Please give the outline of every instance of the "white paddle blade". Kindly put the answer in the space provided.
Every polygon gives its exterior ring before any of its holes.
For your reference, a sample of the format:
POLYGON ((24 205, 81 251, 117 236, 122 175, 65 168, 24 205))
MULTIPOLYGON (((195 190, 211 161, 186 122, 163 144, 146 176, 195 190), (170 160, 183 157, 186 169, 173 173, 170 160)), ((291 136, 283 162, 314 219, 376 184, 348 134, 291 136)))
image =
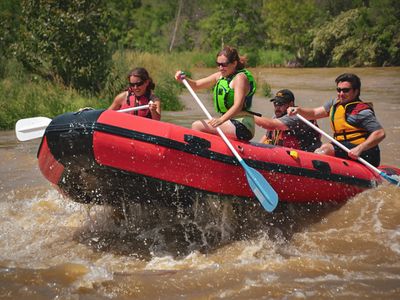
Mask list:
POLYGON ((15 127, 16 136, 19 141, 25 141, 40 138, 44 135, 45 130, 50 123, 52 119, 45 117, 32 117, 34 118, 29 118, 18 120, 15 127))
MULTIPOLYGON (((52 119, 45 117, 34 117, 28 118, 18 120, 15 127, 16 136, 19 141, 26 141, 42 137, 47 127, 50 123, 52 119)), ((149 107, 148 103, 147 105, 138 106, 138 107, 129 108, 121 110, 118 110, 118 112, 123 112, 134 111, 142 109, 145 109, 149 107)))

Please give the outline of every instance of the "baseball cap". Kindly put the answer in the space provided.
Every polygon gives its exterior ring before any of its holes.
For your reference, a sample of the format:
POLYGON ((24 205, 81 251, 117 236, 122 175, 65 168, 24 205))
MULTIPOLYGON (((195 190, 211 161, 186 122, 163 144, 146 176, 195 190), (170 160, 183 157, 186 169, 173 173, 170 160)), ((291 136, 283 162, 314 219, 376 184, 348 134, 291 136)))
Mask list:
POLYGON ((292 101, 294 102, 295 100, 295 98, 293 94, 290 90, 286 89, 282 89, 284 90, 280 90, 276 93, 275 97, 270 100, 272 102, 282 104, 288 103, 292 101))

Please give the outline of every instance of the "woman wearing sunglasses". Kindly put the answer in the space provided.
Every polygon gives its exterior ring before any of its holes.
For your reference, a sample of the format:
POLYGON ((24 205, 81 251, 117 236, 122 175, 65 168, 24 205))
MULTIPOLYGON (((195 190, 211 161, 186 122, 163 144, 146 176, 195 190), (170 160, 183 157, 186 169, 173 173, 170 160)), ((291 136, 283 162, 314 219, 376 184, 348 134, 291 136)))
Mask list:
POLYGON ((117 110, 140 106, 149 104, 149 108, 130 112, 132 114, 157 120, 161 120, 161 106, 160 99, 152 93, 155 85, 145 68, 136 68, 129 72, 127 77, 129 84, 126 90, 117 95, 114 100, 109 109, 117 110))
POLYGON ((300 114, 307 119, 317 119, 329 116, 332 129, 334 133, 334 138, 350 150, 348 153, 333 143, 324 144, 314 152, 318 153, 332 155, 339 157, 357 159, 360 157, 364 159, 374 166, 379 166, 380 162, 380 150, 378 145, 385 137, 385 132, 376 117, 371 103, 363 102, 360 98, 361 81, 357 75, 349 73, 344 73, 336 78, 337 92, 337 98, 326 102, 323 106, 311 109, 310 108, 288 107, 288 115, 300 114))
POLYGON ((255 81, 251 73, 245 69, 245 64, 244 59, 239 57, 237 50, 226 45, 216 56, 216 62, 218 71, 204 78, 195 80, 185 77, 183 71, 177 71, 174 78, 180 82, 184 77, 194 90, 203 89, 209 89, 214 87, 213 94, 214 107, 217 112, 222 114, 220 117, 209 120, 201 120, 195 121, 192 125, 192 129, 210 133, 217 134, 217 126, 229 137, 247 141, 253 138, 255 130, 255 125, 253 113, 249 111, 251 106, 252 98, 256 90, 256 86, 255 81))

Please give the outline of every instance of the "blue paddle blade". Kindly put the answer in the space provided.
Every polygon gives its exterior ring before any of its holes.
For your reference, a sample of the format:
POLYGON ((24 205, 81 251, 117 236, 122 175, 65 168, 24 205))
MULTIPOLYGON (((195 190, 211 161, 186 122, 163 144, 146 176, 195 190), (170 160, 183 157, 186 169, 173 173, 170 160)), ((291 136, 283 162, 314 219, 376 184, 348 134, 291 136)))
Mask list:
POLYGON ((399 181, 385 173, 385 172, 382 171, 378 174, 380 175, 389 182, 395 185, 399 185, 400 183, 399 181))
POLYGON ((278 195, 272 187, 260 173, 243 162, 241 162, 242 166, 244 167, 249 185, 253 192, 264 208, 266 210, 271 213, 276 207, 278 203, 278 195))

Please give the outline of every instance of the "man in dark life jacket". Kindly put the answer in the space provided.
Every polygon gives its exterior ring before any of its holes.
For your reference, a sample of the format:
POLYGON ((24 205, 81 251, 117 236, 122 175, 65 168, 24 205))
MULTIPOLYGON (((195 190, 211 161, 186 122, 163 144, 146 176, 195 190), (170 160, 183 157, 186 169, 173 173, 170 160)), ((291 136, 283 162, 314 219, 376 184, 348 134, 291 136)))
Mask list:
POLYGON ((323 106, 314 108, 288 107, 288 115, 294 115, 298 113, 307 119, 317 119, 325 117, 329 117, 332 130, 334 134, 334 138, 350 150, 349 154, 331 142, 323 145, 314 152, 318 153, 332 155, 339 157, 357 159, 359 156, 375 166, 379 166, 380 162, 380 150, 378 145, 385 137, 385 132, 376 117, 371 103, 363 102, 360 98, 361 81, 357 75, 349 73, 344 73, 336 78, 337 92, 337 98, 326 102, 323 106))
POLYGON ((294 149, 298 149, 306 151, 312 152, 321 146, 321 135, 318 133, 296 117, 289 117, 287 114, 287 108, 294 105, 295 98, 292 92, 286 88, 277 92, 274 98, 270 100, 274 106, 274 112, 275 114, 273 118, 268 118, 255 116, 256 125, 267 129, 266 133, 260 140, 261 143, 278 145, 294 149))
POLYGON ((127 77, 129 85, 126 89, 115 97, 109 109, 118 110, 136 107, 149 104, 149 108, 128 112, 131 114, 156 120, 161 120, 161 101, 153 92, 155 85, 147 70, 141 66, 130 71, 127 77))

